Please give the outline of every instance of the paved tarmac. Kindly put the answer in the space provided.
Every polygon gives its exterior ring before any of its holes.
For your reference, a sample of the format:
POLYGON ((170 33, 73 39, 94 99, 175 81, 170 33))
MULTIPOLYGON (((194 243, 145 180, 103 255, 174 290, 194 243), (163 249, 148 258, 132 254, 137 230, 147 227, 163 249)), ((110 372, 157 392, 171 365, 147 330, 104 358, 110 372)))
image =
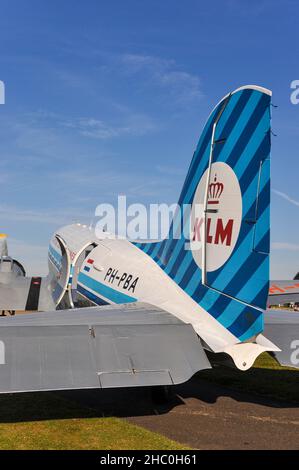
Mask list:
POLYGON ((76 401, 93 409, 97 415, 122 417, 130 422, 162 434, 176 441, 197 449, 299 449, 299 405, 277 402, 269 399, 234 391, 202 380, 198 377, 194 377, 191 381, 179 386, 174 387, 170 401, 165 404, 156 404, 152 401, 150 391, 146 389, 136 389, 96 391, 92 390, 88 391, 58 392, 76 401))
POLYGON ((177 393, 182 401, 166 413, 162 413, 158 411, 156 415, 149 416, 130 417, 129 421, 142 426, 197 449, 299 449, 299 407, 293 407, 287 404, 281 404, 230 391, 214 385, 202 382, 200 391, 195 394, 191 392, 195 381, 177 389, 177 393))

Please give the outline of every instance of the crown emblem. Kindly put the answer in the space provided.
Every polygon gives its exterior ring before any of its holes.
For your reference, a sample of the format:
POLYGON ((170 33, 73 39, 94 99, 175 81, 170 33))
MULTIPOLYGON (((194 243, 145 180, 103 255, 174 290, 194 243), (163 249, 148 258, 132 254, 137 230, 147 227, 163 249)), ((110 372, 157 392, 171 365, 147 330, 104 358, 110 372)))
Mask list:
POLYGON ((215 175, 214 178, 214 182, 213 182, 209 184, 208 197, 208 204, 218 204, 223 191, 224 187, 223 183, 217 181, 217 175, 215 175))

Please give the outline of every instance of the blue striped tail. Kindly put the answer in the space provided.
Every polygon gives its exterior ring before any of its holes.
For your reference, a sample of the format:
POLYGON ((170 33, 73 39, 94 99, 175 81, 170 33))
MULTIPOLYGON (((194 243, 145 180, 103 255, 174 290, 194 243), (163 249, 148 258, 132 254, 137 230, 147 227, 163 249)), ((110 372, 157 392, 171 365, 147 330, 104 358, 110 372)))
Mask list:
POLYGON ((271 140, 270 113, 271 91, 255 86, 246 86, 240 88, 223 98, 213 110, 204 128, 192 160, 179 200, 179 206, 191 205, 191 217, 184 220, 183 211, 176 214, 171 225, 168 239, 156 243, 136 244, 140 249, 145 251, 193 300, 199 304, 241 341, 248 340, 263 331, 263 311, 266 307, 269 282, 270 222, 270 152, 271 140))

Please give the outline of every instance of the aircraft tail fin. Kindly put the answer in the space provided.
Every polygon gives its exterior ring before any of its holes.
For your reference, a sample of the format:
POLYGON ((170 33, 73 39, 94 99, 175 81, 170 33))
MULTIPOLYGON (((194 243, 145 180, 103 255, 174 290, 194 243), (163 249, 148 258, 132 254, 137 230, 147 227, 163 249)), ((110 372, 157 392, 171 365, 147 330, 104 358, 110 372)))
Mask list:
POLYGON ((213 110, 205 125, 192 159, 179 201, 180 210, 174 216, 168 238, 158 243, 137 244, 154 259, 169 276, 196 302, 215 318, 240 341, 250 340, 263 331, 263 310, 266 306, 269 284, 269 246, 270 224, 269 214, 270 196, 270 150, 271 140, 270 113, 271 91, 258 86, 248 85, 237 89, 223 98, 213 110))

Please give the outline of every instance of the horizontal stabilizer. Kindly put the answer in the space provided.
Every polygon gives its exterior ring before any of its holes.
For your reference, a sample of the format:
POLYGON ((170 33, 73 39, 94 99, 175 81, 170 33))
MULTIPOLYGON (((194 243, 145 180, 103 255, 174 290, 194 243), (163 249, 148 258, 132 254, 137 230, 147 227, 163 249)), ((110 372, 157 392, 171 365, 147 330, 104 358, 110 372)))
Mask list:
POLYGON ((166 312, 146 304, 135 304, 88 308, 69 311, 60 311, 23 315, 0 319, 0 370, 0 393, 13 392, 70 389, 168 385, 181 383, 188 380, 199 370, 211 368, 200 341, 191 325, 185 324, 166 312))
POLYGON ((278 310, 267 310, 265 314, 265 329, 264 333, 266 337, 275 343, 281 350, 273 353, 275 357, 281 365, 299 368, 299 313, 290 311, 278 310))

